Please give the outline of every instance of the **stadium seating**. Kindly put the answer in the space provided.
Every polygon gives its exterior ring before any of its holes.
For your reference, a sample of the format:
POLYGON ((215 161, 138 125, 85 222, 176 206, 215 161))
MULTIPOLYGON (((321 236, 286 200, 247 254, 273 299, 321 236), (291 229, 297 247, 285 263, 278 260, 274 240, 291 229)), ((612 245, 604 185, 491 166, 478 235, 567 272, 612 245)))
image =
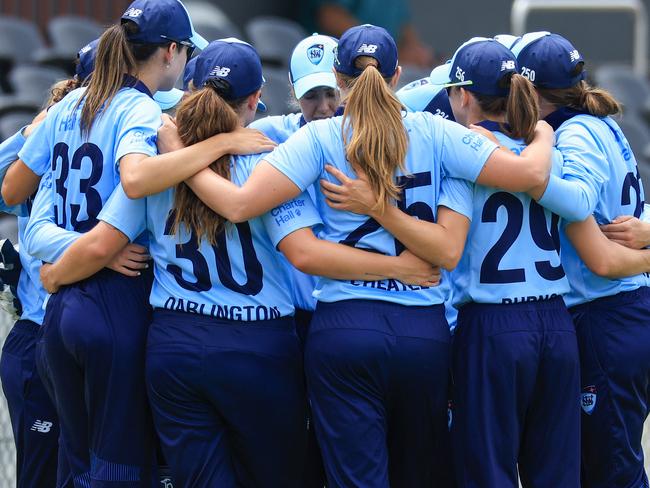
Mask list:
POLYGON ((206 40, 210 41, 227 37, 235 37, 244 40, 240 29, 226 16, 224 12, 215 5, 211 3, 198 1, 187 1, 185 5, 192 19, 196 31, 202 35, 206 40))
POLYGON ((309 34, 298 24, 290 20, 278 17, 269 17, 257 17, 248 22, 246 26, 246 31, 251 42, 256 48, 263 62, 274 65, 284 67, 288 66, 291 54, 295 46, 304 38, 309 34))
POLYGON ((634 73, 631 67, 623 65, 611 64, 600 66, 595 72, 595 81, 597 85, 611 92, 623 105, 625 112, 647 117, 650 113, 647 109, 647 105, 650 100, 650 85, 647 79, 641 77, 634 73))
POLYGON ((52 44, 52 50, 50 57, 54 63, 66 68, 68 72, 75 66, 73 62, 80 48, 92 41, 100 36, 104 29, 100 24, 91 19, 83 17, 70 15, 56 17, 50 20, 47 27, 49 37, 52 44))
POLYGON ((0 137, 3 141, 14 134, 23 127, 31 123, 36 114, 33 112, 20 111, 16 112, 12 112, 0 117, 0 137))
POLYGON ((262 89, 262 101, 266 104, 268 111, 264 114, 258 114, 261 116, 286 114, 295 111, 290 107, 291 94, 291 90, 287 72, 285 69, 275 67, 263 66, 263 72, 266 82, 262 89))

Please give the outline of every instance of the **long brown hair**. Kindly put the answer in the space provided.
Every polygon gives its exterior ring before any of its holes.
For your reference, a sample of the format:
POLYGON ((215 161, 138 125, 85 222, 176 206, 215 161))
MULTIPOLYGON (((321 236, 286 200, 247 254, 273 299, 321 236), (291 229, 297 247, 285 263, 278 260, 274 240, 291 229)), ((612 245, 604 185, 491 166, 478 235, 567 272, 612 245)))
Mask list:
POLYGON ((509 86, 509 92, 507 97, 489 96, 473 93, 483 113, 493 115, 505 113, 509 128, 503 127, 503 131, 511 137, 518 139, 523 139, 528 144, 533 140, 535 128, 540 113, 535 89, 531 82, 522 75, 514 73, 510 76, 503 77, 501 82, 504 88, 509 86))
POLYGON ((52 86, 50 90, 50 95, 46 103, 46 107, 48 108, 62 100, 67 94, 76 89, 82 86, 82 82, 76 77, 73 78, 59 81, 52 86))
MULTIPOLYGON (((239 126, 239 119, 235 110, 243 103, 243 99, 227 102, 219 95, 217 86, 209 84, 187 96, 178 107, 176 114, 176 122, 180 138, 185 145, 191 145, 223 132, 231 132, 239 126)), ((175 188, 174 202, 173 207, 175 216, 172 228, 172 233, 177 234, 182 225, 194 232, 199 243, 205 237, 211 245, 216 245, 217 237, 224 229, 227 221, 224 217, 216 213, 201 201, 185 183, 181 182, 175 188)), ((226 154, 209 165, 209 169, 226 179, 230 179, 230 155, 226 154)))
POLYGON ((363 72, 355 78, 340 73, 336 73, 351 89, 345 101, 342 129, 343 142, 346 147, 346 156, 353 168, 360 169, 367 175, 368 181, 378 198, 376 208, 382 212, 389 199, 399 200, 401 191, 395 180, 395 173, 398 168, 405 172, 404 164, 408 146, 408 137, 402 119, 402 104, 387 83, 391 80, 383 78, 377 68, 377 62, 373 57, 361 56, 355 60, 355 66, 363 72))
POLYGON ((621 105, 609 92, 603 89, 593 87, 587 82, 583 80, 572 87, 564 89, 551 89, 537 88, 540 96, 553 105, 560 107, 568 107, 585 111, 597 117, 603 117, 616 114, 621 112, 621 105))
POLYGON ((102 35, 98 44, 94 70, 86 91, 79 101, 77 106, 84 100, 83 106, 81 110, 80 126, 82 134, 88 136, 96 117, 100 115, 102 108, 107 108, 118 91, 122 88, 124 75, 134 72, 137 68, 137 63, 149 59, 159 47, 170 44, 142 44, 129 42, 128 37, 138 32, 138 27, 136 23, 127 20, 119 24, 109 27, 102 35))

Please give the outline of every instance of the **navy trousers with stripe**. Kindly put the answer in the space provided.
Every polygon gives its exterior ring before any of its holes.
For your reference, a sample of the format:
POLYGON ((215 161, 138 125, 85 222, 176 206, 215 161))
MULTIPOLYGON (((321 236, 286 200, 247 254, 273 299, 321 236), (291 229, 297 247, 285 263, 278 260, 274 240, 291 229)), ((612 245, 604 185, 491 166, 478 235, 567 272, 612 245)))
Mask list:
POLYGON ((138 278, 129 278, 109 270, 103 270, 92 277, 74 285, 63 288, 49 299, 37 354, 39 369, 55 405, 61 423, 61 440, 75 488, 121 488, 150 487, 154 482, 154 461, 153 426, 146 396, 144 369, 146 336, 151 316, 148 298, 151 282, 150 272, 138 278))

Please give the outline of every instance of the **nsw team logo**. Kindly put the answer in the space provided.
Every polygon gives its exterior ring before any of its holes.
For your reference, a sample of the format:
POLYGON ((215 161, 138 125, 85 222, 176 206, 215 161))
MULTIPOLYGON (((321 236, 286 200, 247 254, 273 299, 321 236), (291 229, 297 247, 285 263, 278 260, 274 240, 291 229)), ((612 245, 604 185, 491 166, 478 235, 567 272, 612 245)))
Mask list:
POLYGON ((584 387, 581 396, 581 406, 583 410, 586 414, 591 415, 596 406, 597 398, 597 391, 595 385, 589 385, 591 386, 584 387))
POLYGON ((309 60, 312 64, 317 65, 323 60, 324 56, 324 44, 315 44, 308 48, 307 55, 309 60))

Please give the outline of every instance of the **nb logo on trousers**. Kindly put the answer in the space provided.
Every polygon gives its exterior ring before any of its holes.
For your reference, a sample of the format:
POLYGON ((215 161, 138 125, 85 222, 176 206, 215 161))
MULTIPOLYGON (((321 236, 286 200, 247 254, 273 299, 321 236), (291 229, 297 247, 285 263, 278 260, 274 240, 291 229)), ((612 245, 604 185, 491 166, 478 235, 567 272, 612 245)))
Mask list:
POLYGON ((50 432, 51 428, 53 425, 53 423, 48 421, 36 420, 30 430, 32 431, 36 431, 40 433, 46 433, 50 432))

